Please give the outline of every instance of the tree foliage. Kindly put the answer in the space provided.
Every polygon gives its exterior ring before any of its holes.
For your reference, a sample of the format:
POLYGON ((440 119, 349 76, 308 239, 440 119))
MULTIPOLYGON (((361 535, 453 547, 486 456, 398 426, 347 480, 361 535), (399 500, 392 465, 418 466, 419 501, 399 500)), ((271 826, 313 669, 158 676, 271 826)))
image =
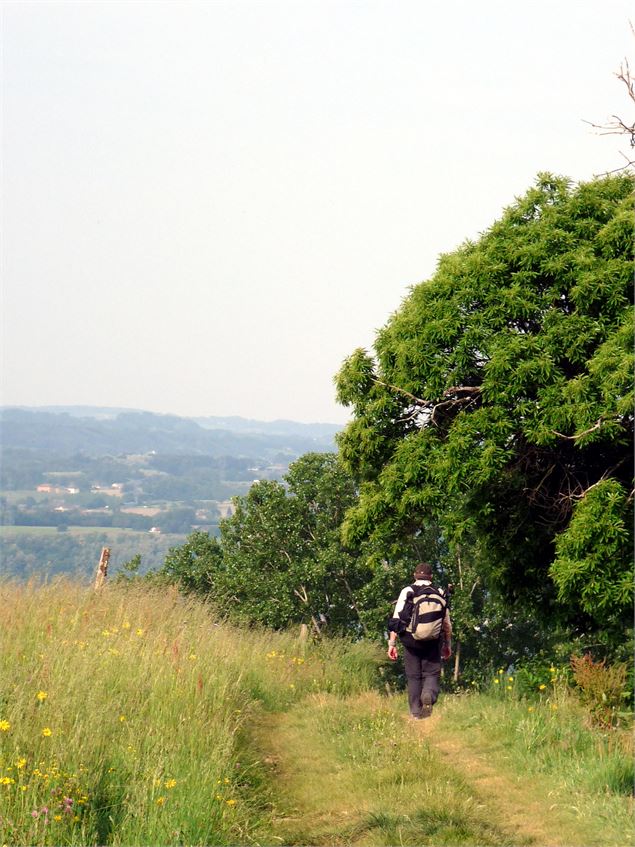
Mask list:
POLYGON ((165 559, 160 573, 170 581, 177 583, 186 591, 213 596, 218 587, 218 575, 222 567, 222 550, 217 539, 205 532, 195 531, 189 536, 184 544, 170 549, 165 559))
POLYGON ((623 174, 575 186, 546 174, 478 240, 442 257, 434 278, 417 286, 377 336, 374 357, 359 349, 345 362, 337 378, 338 399, 353 410, 354 418, 338 439, 342 460, 361 483, 360 498, 345 520, 343 532, 347 544, 416 536, 436 522, 449 547, 469 550, 478 573, 507 599, 554 610, 554 601, 574 620, 626 616, 633 600, 629 550, 632 502, 630 458, 633 432, 632 339, 633 178, 623 174))
POLYGON ((359 632, 365 627, 356 604, 356 594, 367 579, 364 561, 357 551, 347 549, 341 543, 339 529, 345 514, 356 499, 355 483, 334 454, 308 453, 291 465, 284 482, 264 480, 253 484, 246 495, 234 498, 235 513, 222 522, 220 543, 201 532, 193 533, 183 547, 173 549, 163 568, 169 578, 190 589, 209 596, 215 604, 235 619, 281 628, 294 623, 307 623, 318 633, 327 623, 330 631, 354 630, 359 632))

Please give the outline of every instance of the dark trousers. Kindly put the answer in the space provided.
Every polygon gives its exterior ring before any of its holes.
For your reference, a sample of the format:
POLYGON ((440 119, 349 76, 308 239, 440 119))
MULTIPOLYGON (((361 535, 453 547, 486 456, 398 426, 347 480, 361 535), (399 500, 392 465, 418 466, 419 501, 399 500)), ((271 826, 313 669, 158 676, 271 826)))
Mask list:
POLYGON ((424 691, 431 693, 432 704, 436 702, 439 693, 441 661, 432 661, 420 653, 404 645, 404 660, 410 712, 413 716, 421 716, 422 707, 421 698, 424 691))

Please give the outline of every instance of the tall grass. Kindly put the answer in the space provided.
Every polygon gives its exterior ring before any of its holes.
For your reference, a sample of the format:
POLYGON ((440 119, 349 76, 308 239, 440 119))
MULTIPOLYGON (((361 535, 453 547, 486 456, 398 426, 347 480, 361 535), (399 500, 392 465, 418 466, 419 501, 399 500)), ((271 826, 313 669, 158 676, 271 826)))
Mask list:
POLYGON ((202 603, 186 601, 174 591, 108 587, 98 595, 65 581, 46 586, 2 584, 0 594, 4 617, 0 647, 0 826, 3 842, 18 845, 73 845, 210 844, 247 843, 266 806, 262 768, 246 745, 246 728, 259 719, 263 704, 269 709, 283 709, 313 689, 347 693, 368 685, 373 673, 372 651, 360 647, 342 657, 343 648, 333 644, 317 648, 286 634, 238 631, 217 620, 202 603), (357 665, 351 674, 346 662, 357 665))

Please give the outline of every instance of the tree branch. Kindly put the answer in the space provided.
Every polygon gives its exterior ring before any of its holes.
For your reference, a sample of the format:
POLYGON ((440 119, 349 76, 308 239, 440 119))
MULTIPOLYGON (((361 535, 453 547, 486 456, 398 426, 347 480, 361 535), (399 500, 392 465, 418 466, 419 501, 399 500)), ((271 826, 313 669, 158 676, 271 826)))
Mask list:
POLYGON ((426 411, 430 412, 430 422, 438 426, 435 416, 438 409, 465 404, 464 409, 472 404, 481 393, 483 389, 479 386, 452 386, 443 392, 442 397, 448 398, 437 403, 421 398, 402 388, 374 377, 372 377, 374 383, 395 391, 407 397, 418 406, 400 421, 404 422, 413 420, 426 411))
POLYGON ((384 387, 391 389, 400 393, 408 397, 420 405, 425 406, 429 402, 425 400, 416 396, 404 389, 394 385, 381 380, 375 377, 372 377, 373 382, 384 387))
POLYGON ((550 430, 551 433, 561 438, 568 440, 575 441, 601 428, 602 424, 609 420, 618 421, 618 418, 613 418, 607 419, 603 418, 599 418, 591 427, 584 431, 575 435, 569 436, 554 430, 550 430))

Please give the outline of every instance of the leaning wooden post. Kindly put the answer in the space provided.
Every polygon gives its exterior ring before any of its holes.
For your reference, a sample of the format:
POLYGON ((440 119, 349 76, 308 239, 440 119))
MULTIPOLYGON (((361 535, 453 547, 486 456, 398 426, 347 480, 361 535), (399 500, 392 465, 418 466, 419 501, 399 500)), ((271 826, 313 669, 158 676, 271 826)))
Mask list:
POLYGON ((110 556, 110 548, 104 547, 102 549, 95 580, 94 590, 97 591, 103 586, 107 578, 108 564, 110 556))

